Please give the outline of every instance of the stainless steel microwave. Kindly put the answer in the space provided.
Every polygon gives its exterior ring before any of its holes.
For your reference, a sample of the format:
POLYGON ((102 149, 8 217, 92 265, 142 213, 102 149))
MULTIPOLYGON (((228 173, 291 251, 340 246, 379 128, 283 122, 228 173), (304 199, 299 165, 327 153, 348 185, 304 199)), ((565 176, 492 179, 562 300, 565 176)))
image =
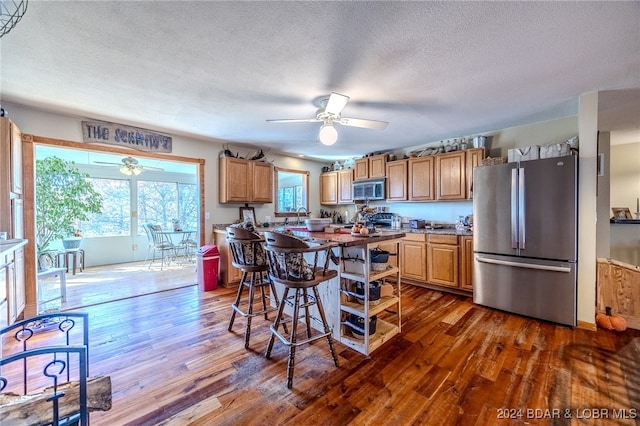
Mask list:
POLYGON ((376 179, 378 180, 357 181, 353 183, 353 200, 380 200, 385 199, 385 183, 384 179, 376 179))

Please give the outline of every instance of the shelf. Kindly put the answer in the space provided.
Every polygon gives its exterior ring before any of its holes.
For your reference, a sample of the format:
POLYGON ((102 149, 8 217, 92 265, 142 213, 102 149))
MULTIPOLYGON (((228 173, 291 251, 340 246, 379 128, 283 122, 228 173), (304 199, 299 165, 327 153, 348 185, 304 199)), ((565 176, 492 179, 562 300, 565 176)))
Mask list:
MULTIPOLYGON (((397 305, 399 301, 399 297, 394 296, 387 297, 381 298, 379 303, 374 305, 369 304, 369 315, 370 317, 377 314, 394 305, 397 305)), ((356 302, 343 302, 341 305, 341 310, 350 313, 361 316, 364 316, 364 305, 356 302)))
MULTIPOLYGON (((399 272, 399 268, 395 266, 389 265, 387 269, 383 271, 369 271, 368 278, 368 282, 371 282, 379 280, 383 278, 397 274, 399 272)), ((363 274, 356 273, 350 272, 342 272, 340 277, 362 282, 367 282, 367 277, 363 274)))
MULTIPOLYGON (((341 335, 341 343, 342 343, 360 352, 366 351, 364 352, 367 354, 372 352, 400 332, 400 327, 396 325, 382 320, 378 318, 376 326, 376 333, 369 337, 368 351, 365 345, 365 340, 357 338, 352 336, 350 329, 345 333, 341 335)), ((342 328, 347 328, 346 326, 342 326, 342 328)))

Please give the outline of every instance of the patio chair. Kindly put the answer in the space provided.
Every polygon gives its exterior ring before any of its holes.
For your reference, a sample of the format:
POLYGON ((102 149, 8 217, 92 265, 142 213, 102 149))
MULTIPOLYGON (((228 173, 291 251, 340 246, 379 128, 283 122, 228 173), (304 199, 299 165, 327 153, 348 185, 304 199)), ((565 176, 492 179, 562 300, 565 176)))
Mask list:
POLYGON ((167 259, 167 265, 170 264, 172 258, 175 257, 177 247, 171 241, 166 234, 161 233, 162 229, 160 225, 147 224, 143 225, 149 241, 147 255, 145 261, 149 260, 150 255, 152 258, 148 265, 149 270, 156 259, 156 253, 160 251, 161 267, 161 271, 165 264, 165 259, 167 259))

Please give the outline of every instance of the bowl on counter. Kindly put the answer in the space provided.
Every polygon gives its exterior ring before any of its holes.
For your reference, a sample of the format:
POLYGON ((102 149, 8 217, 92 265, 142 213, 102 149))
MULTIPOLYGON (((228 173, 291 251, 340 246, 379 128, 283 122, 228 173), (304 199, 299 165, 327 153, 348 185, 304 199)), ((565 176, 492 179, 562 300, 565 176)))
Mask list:
POLYGON ((323 231, 325 227, 332 223, 332 218, 309 218, 305 220, 305 224, 308 231, 323 231))

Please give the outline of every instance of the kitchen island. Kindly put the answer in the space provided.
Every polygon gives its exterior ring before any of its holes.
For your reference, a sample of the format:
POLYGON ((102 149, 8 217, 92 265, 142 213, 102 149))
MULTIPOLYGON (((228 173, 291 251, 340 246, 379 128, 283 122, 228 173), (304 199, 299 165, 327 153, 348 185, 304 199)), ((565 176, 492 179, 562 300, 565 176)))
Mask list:
MULTIPOLYGON (((333 252, 340 260, 337 266, 330 262, 331 267, 338 271, 337 277, 319 284, 318 289, 328 322, 335 340, 361 353, 368 355, 401 331, 400 274, 398 259, 391 263, 377 265, 375 272, 371 260, 371 251, 381 246, 388 248, 395 245, 393 253, 399 256, 399 243, 405 233, 401 231, 380 231, 364 236, 351 235, 349 230, 343 229, 338 233, 314 232, 303 231, 299 228, 290 227, 288 229, 311 244, 329 242, 334 244, 333 252)), ((217 243, 223 244, 226 233, 221 227, 214 228, 217 243)), ((257 232, 276 231, 284 227, 275 228, 257 228, 257 232)), ((315 306, 311 308, 313 317, 320 318, 315 306)), ((321 326, 318 321, 312 321, 312 326, 320 330, 321 326)), ((283 289, 276 285, 277 292, 281 297, 283 289)), ((285 312, 289 313, 290 308, 286 307, 285 312)))

